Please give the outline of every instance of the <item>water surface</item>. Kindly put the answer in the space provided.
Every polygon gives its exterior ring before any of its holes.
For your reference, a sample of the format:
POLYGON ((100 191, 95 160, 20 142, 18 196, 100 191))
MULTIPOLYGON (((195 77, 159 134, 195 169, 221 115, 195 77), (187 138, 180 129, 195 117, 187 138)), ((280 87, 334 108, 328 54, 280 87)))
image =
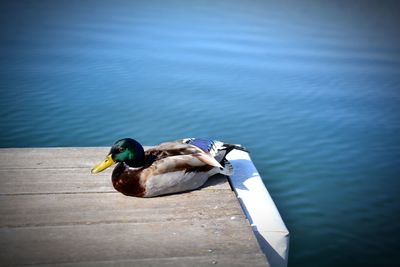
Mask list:
POLYGON ((133 137, 145 144, 155 144, 162 141, 194 136, 215 138, 245 145, 252 153, 252 157, 291 232, 289 266, 386 266, 400 264, 397 256, 400 238, 399 212, 400 145, 399 141, 400 115, 400 4, 388 1, 308 1, 302 2, 228 1, 3 1, 0 8, 0 147, 108 146, 121 137, 133 137))

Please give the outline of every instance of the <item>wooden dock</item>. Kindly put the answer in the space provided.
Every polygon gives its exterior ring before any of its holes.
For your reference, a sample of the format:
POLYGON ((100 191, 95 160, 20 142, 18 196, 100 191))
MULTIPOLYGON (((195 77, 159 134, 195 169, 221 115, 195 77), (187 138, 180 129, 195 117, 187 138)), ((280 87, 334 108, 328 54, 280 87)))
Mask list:
POLYGON ((200 190, 179 194, 147 199, 127 197, 115 191, 111 183, 111 169, 96 175, 91 175, 90 170, 93 165, 104 158, 110 148, 49 148, 27 149, 0 149, 0 265, 67 266, 256 266, 269 266, 267 261, 239 204, 225 177, 214 177, 200 190))

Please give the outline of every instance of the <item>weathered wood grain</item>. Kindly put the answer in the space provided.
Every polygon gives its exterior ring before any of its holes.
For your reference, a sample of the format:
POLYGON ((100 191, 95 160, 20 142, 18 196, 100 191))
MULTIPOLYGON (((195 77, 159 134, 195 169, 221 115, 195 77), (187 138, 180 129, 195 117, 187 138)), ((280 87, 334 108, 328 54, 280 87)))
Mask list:
POLYGON ((99 223, 126 222, 145 223, 182 220, 195 220, 211 218, 220 218, 243 217, 243 213, 239 205, 231 205, 237 201, 232 193, 226 190, 226 192, 208 192, 206 198, 204 192, 198 191, 189 192, 184 194, 145 199, 128 197, 119 193, 67 194, 50 194, 11 196, 0 196, 0 227, 19 227, 78 224, 94 224, 99 223))
POLYGON ((0 259, 3 264, 43 263, 126 259, 196 256, 207 255, 211 249, 216 254, 253 253, 257 251, 258 245, 250 239, 251 231, 247 225, 243 224, 242 218, 231 219, 227 218, 212 219, 208 218, 201 220, 187 220, 147 223, 120 223, 85 225, 57 226, 35 227, 5 228, 0 229, 0 245, 2 249, 0 253, 0 259))
POLYGON ((180 257, 158 258, 133 259, 119 260, 102 261, 82 262, 57 263, 45 264, 35 264, 35 266, 40 266, 47 267, 51 266, 64 267, 78 267, 82 266, 91 267, 128 267, 132 266, 149 267, 156 267, 160 266, 171 267, 186 267, 194 266, 198 267, 213 266, 218 266, 241 267, 245 266, 254 267, 266 267, 265 259, 263 259, 262 255, 256 253, 252 254, 234 253, 236 254, 226 254, 222 255, 211 252, 207 255, 203 256, 190 256, 180 257))
POLYGON ((214 176, 202 189, 184 193, 147 199, 127 197, 113 190, 110 179, 111 169, 95 176, 90 173, 90 168, 107 154, 109 148, 57 148, 41 149, 0 149, 0 265, 69 266, 269 266, 264 256, 261 252, 251 229, 225 176, 214 176))
POLYGON ((86 169, 90 172, 91 167, 96 163, 104 159, 109 151, 109 148, 24 148, 20 149, 1 149, 0 158, 1 169, 41 168, 54 168, 58 169, 69 168, 82 168, 86 169))

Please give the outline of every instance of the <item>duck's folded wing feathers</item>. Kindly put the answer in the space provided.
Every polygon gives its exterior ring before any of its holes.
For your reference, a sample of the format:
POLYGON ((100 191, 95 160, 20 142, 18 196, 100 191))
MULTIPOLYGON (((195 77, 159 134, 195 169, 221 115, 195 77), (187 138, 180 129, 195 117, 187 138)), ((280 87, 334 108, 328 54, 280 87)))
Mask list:
POLYGON ((189 159, 194 158, 198 159, 205 164, 210 165, 216 167, 222 167, 221 165, 212 155, 193 145, 174 142, 166 142, 168 143, 163 143, 153 148, 151 148, 145 151, 146 156, 150 156, 155 157, 155 160, 159 160, 170 157, 186 155, 191 157, 187 158, 189 159))
POLYGON ((214 168, 214 166, 206 164, 197 157, 190 155, 177 155, 179 156, 174 156, 163 158, 154 162, 150 167, 143 169, 143 176, 154 176, 169 173, 173 173, 179 171, 198 171, 203 169, 208 166, 208 170, 214 168))
POLYGON ((203 152, 204 153, 197 153, 192 155, 197 158, 204 163, 211 166, 217 167, 222 169, 223 167, 215 158, 208 154, 203 152))

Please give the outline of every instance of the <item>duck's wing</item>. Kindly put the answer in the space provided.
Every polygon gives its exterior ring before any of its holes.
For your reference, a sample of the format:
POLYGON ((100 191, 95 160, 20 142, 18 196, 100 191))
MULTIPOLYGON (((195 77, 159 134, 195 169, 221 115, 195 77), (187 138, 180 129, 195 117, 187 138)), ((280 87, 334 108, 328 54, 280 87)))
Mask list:
POLYGON ((198 158, 192 155, 177 155, 163 158, 154 162, 153 164, 141 171, 141 181, 145 186, 146 190, 145 191, 144 197, 149 197, 192 190, 197 188, 203 185, 209 177, 221 171, 219 168, 209 165, 203 162, 198 158))
POLYGON ((188 165, 192 167, 196 167, 206 165, 222 168, 221 164, 208 152, 205 151, 194 145, 176 142, 166 142, 168 143, 163 143, 155 147, 145 150, 145 156, 152 161, 152 165, 163 159, 174 157, 174 162, 183 162, 188 165))
POLYGON ((208 177, 218 173, 229 175, 233 170, 226 165, 224 169, 220 164, 210 153, 205 151, 194 145, 174 142, 160 144, 159 146, 148 149, 145 152, 147 158, 153 158, 152 163, 141 170, 140 177, 141 182, 145 185, 146 191, 143 197, 149 197, 185 191, 192 190, 197 188, 204 184, 208 177))

